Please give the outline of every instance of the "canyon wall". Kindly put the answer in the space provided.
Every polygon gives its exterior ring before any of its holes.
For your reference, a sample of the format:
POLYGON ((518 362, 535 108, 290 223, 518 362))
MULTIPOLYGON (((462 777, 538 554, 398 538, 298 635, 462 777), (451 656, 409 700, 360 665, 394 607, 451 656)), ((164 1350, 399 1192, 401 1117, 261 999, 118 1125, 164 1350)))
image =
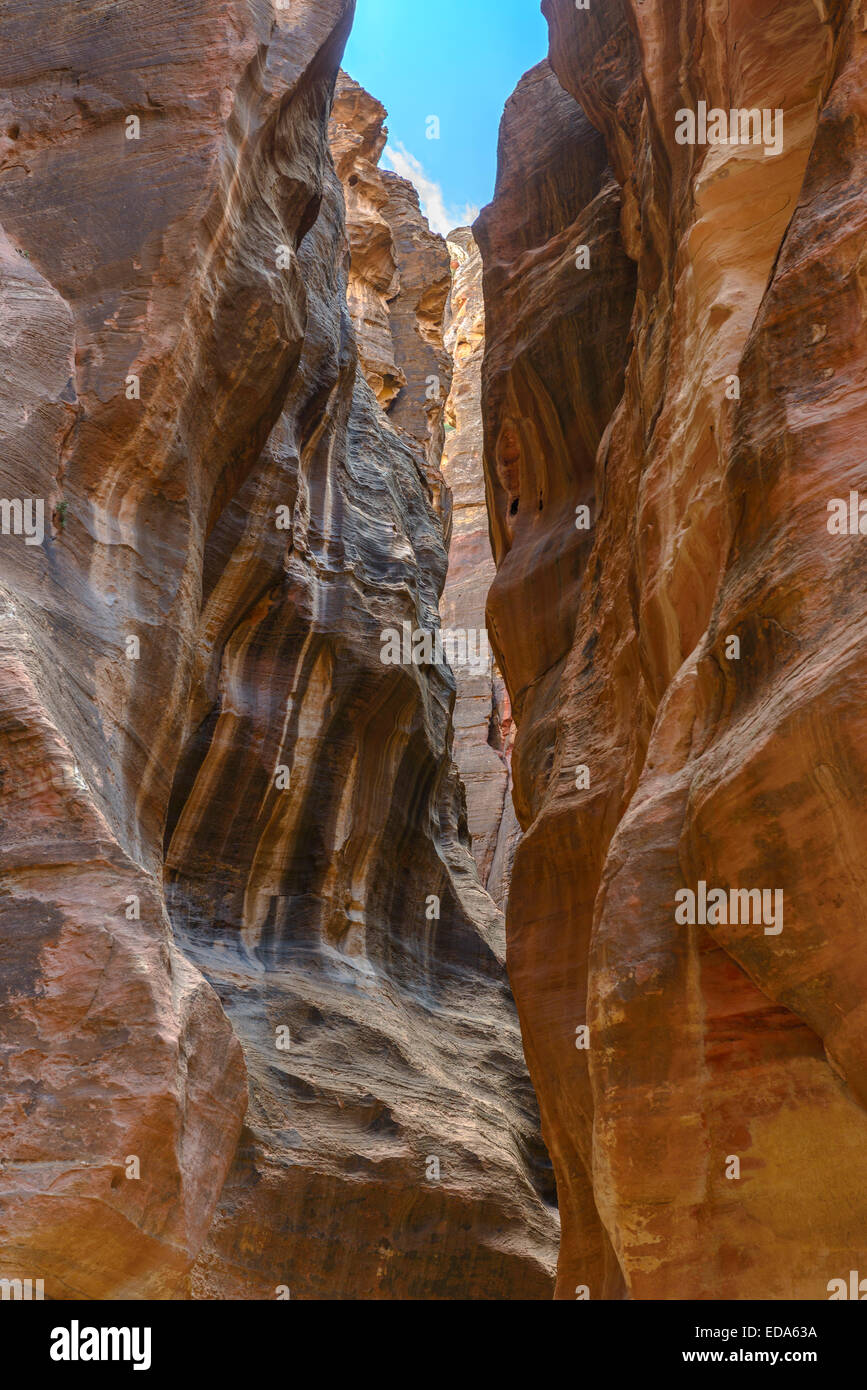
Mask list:
POLYGON ((345 196, 350 255, 347 300, 358 343, 361 368, 392 425, 424 445, 431 484, 439 504, 448 508, 448 496, 442 491, 440 467, 444 434, 443 415, 452 375, 452 362, 443 340, 443 318, 451 283, 449 255, 444 239, 432 231, 420 208, 418 192, 408 180, 377 165, 388 138, 385 107, 343 71, 338 74, 329 129, 330 148, 345 196))
POLYGON ((514 854, 520 831, 512 802, 510 762, 514 731, 505 683, 488 652, 485 612, 487 594, 495 574, 486 510, 481 407, 481 374, 485 337, 481 255, 469 228, 459 228, 449 235, 453 284, 445 312, 444 340, 453 362, 453 378, 446 406, 442 473, 452 496, 452 526, 447 577, 440 605, 443 627, 453 632, 460 657, 460 633, 466 633, 467 656, 480 659, 455 662, 454 754, 466 793, 467 820, 480 877, 498 905, 505 907, 514 854))
POLYGON ((430 229, 412 183, 378 165, 387 141, 386 108, 343 71, 339 72, 328 135, 336 169, 344 187, 350 253, 348 305, 359 346, 360 367, 391 424, 425 446, 430 484, 443 519, 449 550, 448 571, 440 605, 443 627, 454 636, 447 653, 456 681, 454 754, 466 800, 466 819, 480 878, 500 907, 504 907, 519 828, 510 796, 510 758, 513 729, 503 677, 486 658, 485 599, 495 571, 489 540, 482 455, 481 377, 484 337, 481 259, 469 228, 456 229, 446 241, 430 229))
POLYGON ((867 208, 864 201, 867 44, 861 7, 841 0, 721 5, 712 0, 614 0, 579 11, 570 0, 545 0, 551 57, 524 77, 503 114, 496 195, 475 226, 484 261, 486 335, 482 394, 487 488, 497 572, 488 601, 488 623, 516 714, 515 804, 522 827, 507 912, 508 963, 557 1182, 563 1227, 557 1294, 566 1298, 827 1299, 829 1282, 863 1263, 867 1225, 867 1060, 863 865, 867 747, 858 693, 867 674, 860 641, 867 566, 859 534, 829 534, 829 502, 865 487, 867 208), (783 117, 784 143, 678 143, 679 114, 702 103, 783 117), (691 912, 683 890, 699 891, 769 889, 773 911, 691 912))
MULTIPOLYGON (((426 356, 361 344, 378 395, 411 390, 393 422, 362 374, 346 300, 348 253, 343 194, 326 146, 332 93, 353 10, 347 0, 304 0, 294 6, 189 0, 168 9, 69 6, 38 54, 24 5, 0 15, 0 344, 0 489, 8 502, 44 503, 44 537, 5 526, 0 541, 0 932, 4 961, 0 1002, 0 1276, 44 1278, 48 1298, 549 1297, 558 1224, 502 957, 502 917, 481 886, 469 849, 451 747, 454 682, 447 665, 383 664, 380 634, 403 623, 434 630, 446 565, 443 504, 435 474, 437 418, 416 389, 426 356)), ((406 333, 428 331, 424 247, 412 257, 395 234, 366 302, 386 293, 405 263, 406 333)), ((399 186, 390 193, 406 226, 413 199, 399 186)))

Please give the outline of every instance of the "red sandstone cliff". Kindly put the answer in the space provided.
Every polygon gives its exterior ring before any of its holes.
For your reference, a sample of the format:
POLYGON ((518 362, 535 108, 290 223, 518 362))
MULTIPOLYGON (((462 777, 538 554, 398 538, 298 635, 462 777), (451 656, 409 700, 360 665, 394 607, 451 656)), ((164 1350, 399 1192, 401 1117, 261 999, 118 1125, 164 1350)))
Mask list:
MULTIPOLYGON (((3 960, 0 1006, 0 1275, 43 1277, 48 1297, 276 1297, 546 1297, 550 1291, 556 1224, 500 948, 501 916, 481 887, 466 842, 450 748, 454 683, 446 666, 383 665, 380 634, 392 626, 436 627, 447 552, 432 477, 438 422, 414 394, 391 424, 362 375, 346 301, 344 200, 326 146, 332 91, 353 8, 346 0, 303 0, 291 7, 185 0, 138 23, 136 9, 66 6, 47 53, 37 51, 23 6, 0 15, 0 343, 0 493, 45 501, 44 543, 0 537, 0 938, 3 960)), ((395 265, 408 312, 392 343, 425 319, 423 251, 405 252, 395 234, 375 282, 384 295, 395 265)), ((413 219, 412 197, 395 185, 398 224, 413 219)), ((391 371, 386 342, 381 351, 380 399, 391 371)))
POLYGON ((339 73, 329 130, 330 145, 345 194, 350 255, 348 305, 358 341, 362 368, 391 424, 425 445, 430 483, 444 517, 449 549, 447 578, 440 605, 443 625, 455 644, 449 652, 456 684, 454 755, 465 795, 467 824, 480 877, 500 907, 504 907, 519 828, 511 800, 509 762, 513 730, 504 682, 486 655, 485 598, 495 571, 490 547, 482 460, 481 371, 484 343, 481 259, 469 229, 457 229, 448 242, 431 231, 411 183, 377 166, 387 137, 385 108, 344 72, 339 73))
POLYGON ((512 802, 510 767, 513 727, 504 681, 488 651, 485 612, 487 593, 496 572, 490 544, 485 492, 481 406, 481 372, 485 341, 481 256, 470 231, 464 227, 450 233, 449 246, 452 258, 452 285, 445 317, 445 343, 453 359, 453 380, 446 408, 442 472, 452 496, 452 527, 447 578, 440 605, 443 626, 457 635, 468 631, 467 654, 486 658, 456 664, 455 757, 466 793, 468 826, 481 879, 499 905, 505 907, 513 857, 520 831, 512 802))
POLYGON ((520 82, 503 115, 496 196, 475 225, 485 264, 484 430, 488 494, 497 568, 487 614, 516 715, 515 802, 525 833, 517 851, 507 917, 509 967, 558 1186, 563 1224, 558 1293, 564 1297, 817 1299, 864 1256, 867 1137, 863 890, 865 738, 861 735, 863 539, 828 534, 828 501, 867 487, 865 468, 865 106, 867 42, 857 5, 799 0, 720 6, 704 0, 614 0, 579 12, 569 0, 545 0, 552 55, 520 82), (699 105, 784 112, 784 147, 678 144, 678 112, 699 105), (783 926, 675 920, 676 894, 708 886, 781 890, 786 907, 783 926))
POLYGON ((452 376, 451 358, 443 343, 443 316, 450 288, 449 254, 444 239, 432 231, 420 209, 418 192, 408 180, 377 165, 387 140, 386 109, 342 70, 338 75, 329 130, 330 145, 346 201, 346 220, 350 251, 348 305, 358 340, 362 370, 392 424, 423 444, 430 467, 430 481, 438 496, 441 483, 439 468, 443 445, 443 411, 452 376))
POLYGON ((0 1277, 44 1278, 47 1298, 546 1298, 558 1226, 502 960, 502 918, 478 879, 502 902, 517 841, 507 920, 509 967, 563 1210, 560 1297, 818 1299, 863 1258, 867 1137, 861 867, 865 739, 860 736, 862 536, 828 529, 828 503, 867 488, 865 473, 865 32, 857 8, 835 0, 719 6, 709 0, 546 0, 552 53, 521 81, 503 116, 496 197, 475 228, 484 263, 484 314, 471 239, 458 233, 444 352, 447 250, 427 228, 410 185, 377 169, 385 111, 338 71, 352 10, 349 0, 269 4, 186 0, 166 10, 68 5, 39 47, 26 6, 6 6, 0 25, 0 1277), (495 563, 486 621, 505 681, 380 660, 384 630, 475 625, 489 572, 479 488, 480 429, 495 563), (784 113, 784 148, 678 144, 678 115, 703 103, 784 113), (782 894, 785 921, 685 920, 674 905, 701 884, 782 894), (518 833, 504 809, 512 707, 518 727, 512 762, 518 833))

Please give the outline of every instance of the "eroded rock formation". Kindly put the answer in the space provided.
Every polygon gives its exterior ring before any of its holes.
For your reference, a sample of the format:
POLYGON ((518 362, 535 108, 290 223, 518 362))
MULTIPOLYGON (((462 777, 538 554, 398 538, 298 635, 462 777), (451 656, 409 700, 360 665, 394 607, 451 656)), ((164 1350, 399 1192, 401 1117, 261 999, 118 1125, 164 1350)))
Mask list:
MULTIPOLYGON (((461 800, 450 752, 453 681, 446 666, 383 666, 379 635, 390 626, 434 627, 446 563, 442 521, 430 482, 435 431, 385 417, 361 371, 346 302, 344 205, 325 141, 332 91, 352 13, 348 0, 305 0, 285 6, 189 0, 166 9, 66 7, 47 62, 18 6, 0 15, 3 76, 0 153, 0 492, 45 503, 42 545, 5 526, 0 542, 0 767, 2 995, 0 1002, 0 1276, 44 1277, 46 1297, 272 1297, 284 1286, 296 1297, 547 1297, 557 1227, 502 959, 502 918, 480 885, 461 827, 461 800)), ((405 190, 393 188, 397 222, 410 217, 405 190)), ((404 253, 385 248, 377 284, 404 253)))
POLYGON ((480 878, 501 908, 505 903, 515 845, 520 832, 511 799, 509 763, 513 729, 502 675, 484 662, 485 599, 495 571, 490 547, 482 462, 481 381, 484 329, 480 255, 468 228, 457 229, 448 243, 430 230, 412 183, 377 166, 387 139, 385 108, 344 72, 339 73, 330 128, 331 149, 345 191, 350 255, 348 304, 358 340, 362 368, 390 422, 425 446, 429 481, 444 521, 449 547, 448 574, 440 605, 443 625, 455 639, 449 650, 456 681, 454 754, 466 795, 468 825, 480 878))
POLYGON ((357 337, 362 370, 393 425, 425 445, 431 485, 439 494, 439 468, 443 445, 443 411, 451 380, 451 359, 443 344, 443 317, 450 286, 449 254, 444 239, 432 231, 420 209, 418 192, 408 180, 377 165, 387 140, 386 109, 342 70, 338 76, 329 133, 335 166, 343 184, 350 251, 348 302, 357 337))
POLYGON ((343 185, 346 221, 351 259, 348 275, 347 299, 355 331, 360 365, 381 406, 386 409, 406 383, 405 373, 397 363, 388 304, 398 294, 399 282, 393 233, 384 213, 389 198, 378 163, 387 140, 385 107, 343 72, 338 75, 329 128, 330 145, 335 167, 343 185))
POLYGON ((452 496, 452 527, 447 578, 440 605, 443 627, 453 633, 457 657, 461 658, 460 634, 466 634, 466 655, 486 659, 455 661, 456 692, 454 754, 466 792, 468 824, 480 877, 501 908, 505 906, 514 852, 520 832, 511 797, 510 758, 514 731, 505 684, 493 661, 489 658, 485 622, 486 597, 495 573, 490 543, 484 479, 481 404, 481 372, 485 341, 481 256, 469 228, 458 228, 449 235, 453 283, 446 311, 444 340, 453 362, 452 386, 446 406, 442 472, 452 496))
POLYGON ((484 415, 489 502, 498 573, 489 598, 489 623, 516 712, 515 799, 524 834, 516 855, 507 920, 509 967, 558 1186, 564 1228, 557 1293, 595 1298, 827 1298, 828 1283, 864 1262, 867 1150, 863 876, 865 741, 862 727, 864 539, 828 533, 828 502, 865 487, 865 106, 867 43, 859 5, 809 0, 729 6, 685 0, 613 0, 580 12, 569 0, 546 0, 551 58, 523 78, 503 117, 496 196, 475 227, 485 262, 484 415), (783 152, 757 144, 678 144, 678 113, 699 105, 784 114, 783 152), (675 920, 677 893, 709 887, 783 891, 784 923, 675 920))

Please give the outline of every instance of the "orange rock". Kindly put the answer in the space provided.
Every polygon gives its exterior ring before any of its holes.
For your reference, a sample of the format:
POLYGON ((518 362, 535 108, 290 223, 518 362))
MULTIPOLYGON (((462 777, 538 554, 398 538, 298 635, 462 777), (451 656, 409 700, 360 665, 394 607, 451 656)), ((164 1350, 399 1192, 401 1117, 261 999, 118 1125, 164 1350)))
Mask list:
POLYGON ((332 91, 351 17, 350 0, 297 0, 291 6, 191 0, 134 23, 125 7, 61 6, 48 64, 17 4, 0 15, 0 47, 16 81, 0 112, 0 341, 0 491, 7 502, 42 501, 42 544, 6 529, 0 537, 0 1081, 0 1277, 43 1278, 46 1298, 244 1297, 549 1297, 558 1220, 503 962, 502 917, 480 884, 465 838, 450 739, 454 682, 446 666, 387 667, 380 659, 382 630, 396 624, 436 627, 447 558, 428 429, 391 426, 363 376, 346 302, 344 199, 326 145, 332 91))
POLYGON ((443 443, 443 411, 451 379, 451 360, 443 345, 443 315, 450 287, 449 260, 445 239, 432 231, 420 209, 418 192, 408 180, 377 166, 387 140, 386 109, 342 70, 338 76, 329 130, 330 145, 346 202, 346 220, 350 252, 348 302, 359 345, 359 357, 364 374, 392 423, 425 446, 431 484, 438 493, 441 485, 439 466, 443 443))
POLYGON ((488 607, 516 713, 515 800, 525 832, 516 857, 507 923, 510 972, 557 1179, 563 1225, 558 1296, 586 1285, 591 1298, 819 1298, 863 1253, 866 1134, 860 872, 862 738, 857 700, 859 537, 829 537, 826 502, 864 484, 865 387, 863 334, 865 34, 851 6, 761 3, 734 7, 720 25, 712 6, 621 1, 578 13, 568 0, 544 0, 551 30, 551 64, 570 96, 535 68, 506 107, 496 198, 476 227, 486 264, 487 343, 483 375, 487 470, 498 570, 488 607), (769 157, 762 147, 678 145, 676 112, 697 103, 784 111, 784 152, 769 157), (760 886, 784 892, 784 931, 773 936, 750 924, 680 925, 674 895, 702 881, 728 889, 760 886), (577 240, 590 248, 590 270, 566 269, 577 240), (593 530, 575 533, 571 514, 588 505, 593 530), (574 97, 606 140, 602 151, 580 112, 574 97))
MULTIPOLYGON (((483 435, 481 413, 481 369, 485 343, 481 256, 469 229, 460 228, 449 235, 455 273, 446 312, 445 341, 455 366, 446 410, 447 432, 441 467, 452 498, 452 527, 447 578, 440 605, 443 627, 457 634, 473 633, 473 652, 488 652, 485 612, 487 592, 495 573, 489 538, 483 463, 483 435)), ((513 858, 520 832, 510 794, 511 723, 503 679, 491 656, 488 660, 455 664, 456 693, 454 754, 466 793, 467 817, 473 852, 482 881, 500 906, 505 906, 513 858)))

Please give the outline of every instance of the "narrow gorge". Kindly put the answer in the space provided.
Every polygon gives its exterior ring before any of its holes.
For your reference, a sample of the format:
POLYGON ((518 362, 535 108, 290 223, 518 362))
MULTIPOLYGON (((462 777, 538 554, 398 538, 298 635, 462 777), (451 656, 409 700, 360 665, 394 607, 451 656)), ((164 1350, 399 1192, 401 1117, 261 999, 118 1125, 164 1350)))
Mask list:
POLYGON ((867 1258, 867 939, 861 929, 867 740, 858 733, 863 590, 858 497, 865 475, 867 264, 867 16, 857 0, 543 0, 550 54, 522 76, 501 117, 495 195, 471 226, 433 231, 413 183, 385 165, 387 109, 343 68, 353 0, 184 0, 167 7, 66 0, 34 45, 32 4, 10 0, 0 20, 0 1283, 41 1280, 47 1300, 821 1300, 867 1258))

